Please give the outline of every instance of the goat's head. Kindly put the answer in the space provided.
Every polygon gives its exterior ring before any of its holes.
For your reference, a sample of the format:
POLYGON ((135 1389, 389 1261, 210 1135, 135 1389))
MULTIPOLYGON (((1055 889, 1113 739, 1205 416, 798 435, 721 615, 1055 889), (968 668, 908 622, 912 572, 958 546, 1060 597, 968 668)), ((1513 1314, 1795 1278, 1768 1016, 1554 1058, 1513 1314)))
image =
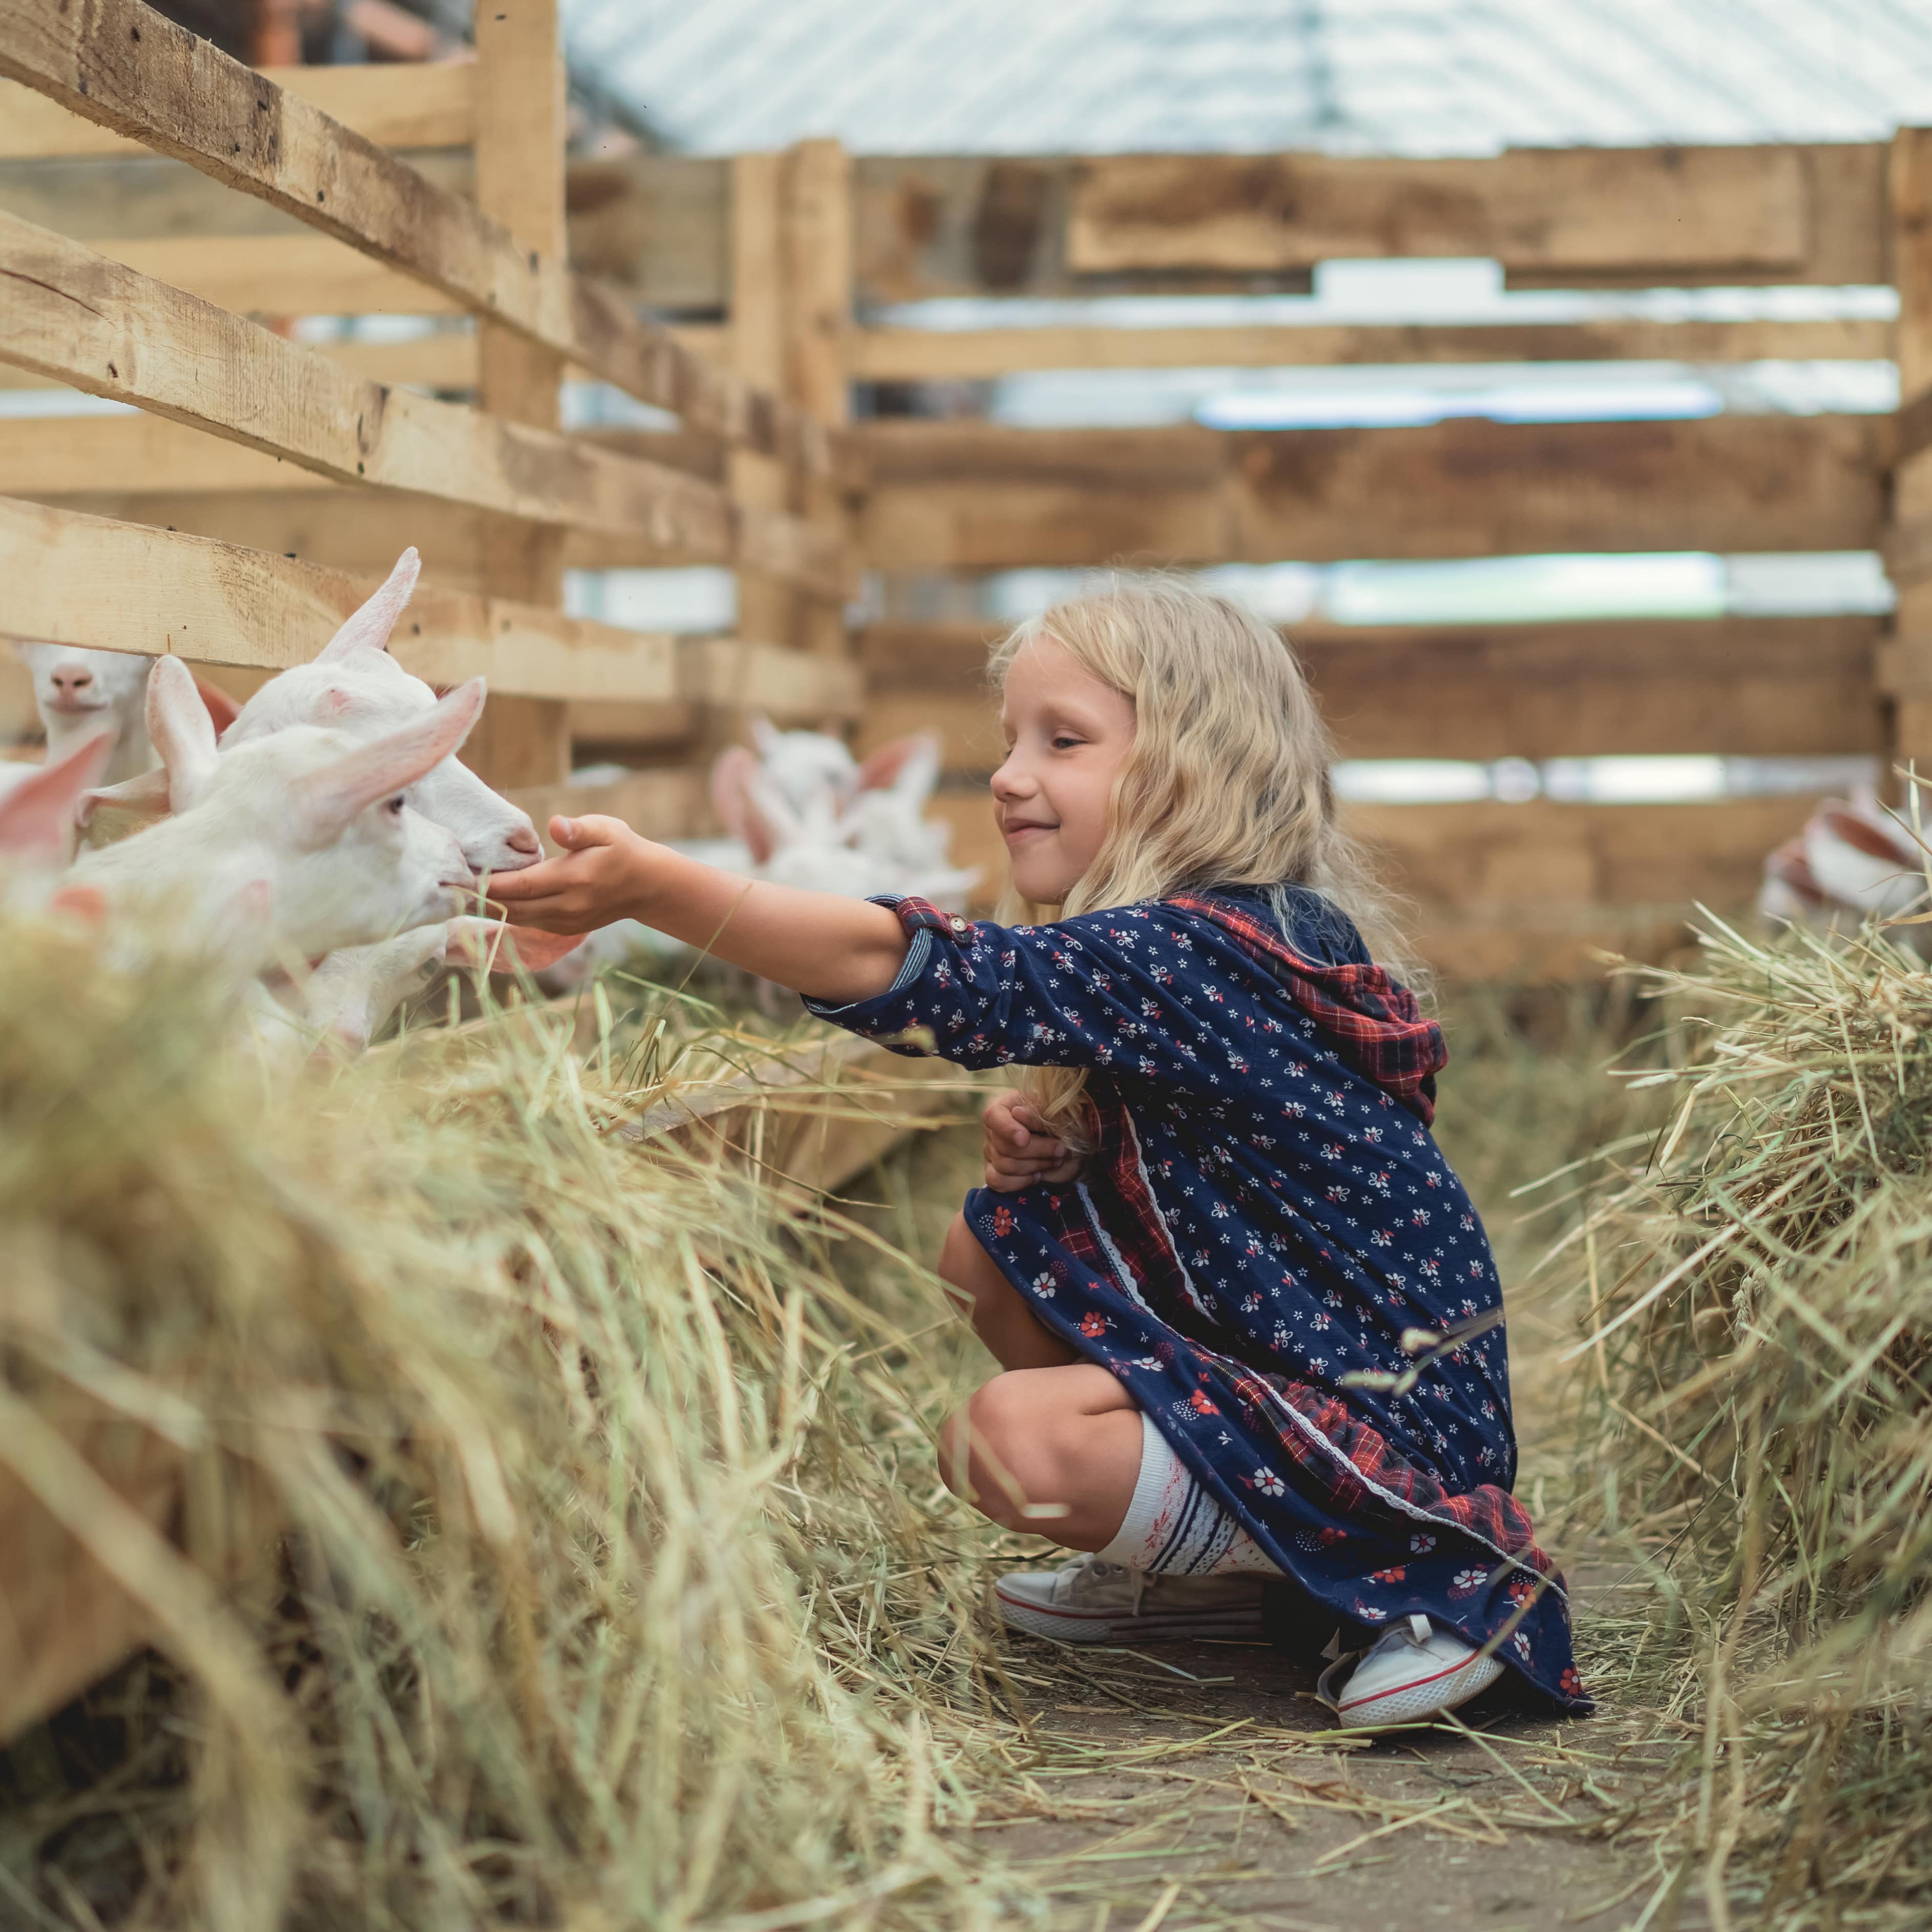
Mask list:
POLYGON ((121 741, 129 738, 130 726, 137 733, 152 659, 145 655, 79 647, 54 643, 34 642, 17 644, 16 652, 32 675, 37 711, 50 736, 57 740, 68 732, 91 728, 91 720, 112 728, 121 741))
MULTIPOLYGON (((212 724, 184 664, 158 659, 149 692, 149 732, 163 760, 176 814, 170 843, 176 864, 189 880, 198 872, 223 877, 230 892, 266 916, 273 944, 312 956, 343 946, 373 944, 403 929, 447 920, 460 910, 475 883, 456 836, 410 808, 410 789, 460 745, 482 707, 484 680, 470 680, 411 722, 369 740, 314 726, 294 726, 218 754, 212 724)), ((112 850, 130 857, 139 839, 112 850)))
MULTIPOLYGON (((250 698, 221 737, 224 753, 294 726, 322 727, 369 740, 428 714, 439 701, 430 685, 404 670, 388 650, 388 641, 415 586, 420 565, 414 548, 406 550, 382 588, 348 620, 314 660, 273 678, 250 698)), ((496 793, 452 755, 416 783, 411 802, 415 809, 457 836, 470 869, 478 873, 520 869, 541 858, 542 848, 530 816, 496 793)))

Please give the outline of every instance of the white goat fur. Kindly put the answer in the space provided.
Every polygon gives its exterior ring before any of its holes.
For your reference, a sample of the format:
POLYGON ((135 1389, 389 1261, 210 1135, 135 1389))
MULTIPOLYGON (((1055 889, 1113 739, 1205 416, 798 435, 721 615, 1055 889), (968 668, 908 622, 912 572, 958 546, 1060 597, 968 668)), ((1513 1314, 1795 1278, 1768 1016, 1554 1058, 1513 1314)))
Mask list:
POLYGON ((52 766, 106 727, 114 731, 113 746, 100 784, 114 784, 148 771, 156 761, 146 725, 145 701, 151 658, 145 656, 47 643, 22 643, 15 649, 32 676, 36 708, 47 739, 45 764, 52 766))
POLYGON ((142 931, 153 942, 206 958, 228 975, 246 980, 291 954, 312 958, 339 947, 367 945, 454 916, 466 898, 471 876, 456 836, 409 808, 405 792, 459 745, 482 709, 482 680, 462 686, 419 719, 370 742, 313 727, 295 727, 218 756, 213 725, 184 664, 168 657, 156 660, 148 689, 148 728, 165 766, 174 815, 114 845, 83 856, 68 874, 70 886, 98 892, 118 928, 142 931))
MULTIPOLYGON (((249 700, 220 739, 224 754, 294 726, 322 726, 365 739, 395 728, 430 711, 438 702, 430 686, 405 670, 387 650, 388 640, 415 586, 421 566, 417 551, 406 549, 384 584, 342 627, 315 659, 272 679, 249 700)), ((530 818, 451 755, 418 781, 410 802, 414 809, 457 836, 470 868, 478 873, 518 870, 542 857, 541 846, 530 818)))

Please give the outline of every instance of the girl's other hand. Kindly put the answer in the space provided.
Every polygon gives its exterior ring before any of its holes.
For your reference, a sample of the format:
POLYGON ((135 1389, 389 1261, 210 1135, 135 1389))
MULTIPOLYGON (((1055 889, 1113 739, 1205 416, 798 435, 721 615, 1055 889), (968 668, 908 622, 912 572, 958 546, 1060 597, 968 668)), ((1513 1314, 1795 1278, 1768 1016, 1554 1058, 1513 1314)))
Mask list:
POLYGON ((986 1186, 999 1192, 1016 1192, 1041 1183, 1062 1183, 1072 1180, 1081 1168, 1082 1156, 1054 1136, 1037 1112, 1017 1093, 998 1094, 982 1112, 986 1186))

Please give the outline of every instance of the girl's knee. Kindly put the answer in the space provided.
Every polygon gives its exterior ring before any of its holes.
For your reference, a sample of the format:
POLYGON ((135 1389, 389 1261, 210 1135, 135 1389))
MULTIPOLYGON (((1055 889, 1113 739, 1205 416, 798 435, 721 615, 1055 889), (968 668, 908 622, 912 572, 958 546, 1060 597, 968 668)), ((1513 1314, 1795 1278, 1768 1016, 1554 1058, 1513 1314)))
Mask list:
POLYGON ((1116 1410, 1134 1411, 1132 1399, 1109 1372, 1090 1365, 1010 1370, 987 1382, 947 1420, 940 1433, 942 1472, 949 1487, 1008 1527, 1052 1528, 1025 1515, 1027 1504, 1064 1504, 1084 1484, 1094 1419, 1116 1410))

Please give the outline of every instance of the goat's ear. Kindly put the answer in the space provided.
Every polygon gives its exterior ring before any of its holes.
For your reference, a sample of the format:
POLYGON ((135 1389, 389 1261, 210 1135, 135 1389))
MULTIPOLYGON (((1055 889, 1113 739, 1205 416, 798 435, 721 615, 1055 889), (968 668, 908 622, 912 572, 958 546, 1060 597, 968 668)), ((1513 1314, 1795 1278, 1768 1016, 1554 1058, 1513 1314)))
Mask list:
POLYGON ((167 773, 172 808, 178 813, 189 809, 213 775, 218 760, 215 726, 200 698, 193 674, 179 658, 164 656, 156 659, 149 675, 146 698, 146 719, 149 738, 167 773))
POLYGON ((755 863, 761 866, 769 862, 782 847, 797 844, 806 837, 806 826, 777 788, 760 768, 752 770, 745 787, 745 840, 755 863))
POLYGON ((298 836, 312 849, 334 843, 360 811, 413 784, 460 746, 482 710, 486 692, 485 680, 479 676, 461 685, 430 710, 406 724, 344 755, 331 765, 297 780, 290 790, 298 836))
POLYGON ((748 844, 745 825, 748 785, 758 769, 756 754, 742 746, 732 746, 720 752, 713 762, 709 781, 712 801, 728 834, 748 844))
POLYGON ((171 809, 170 787, 167 770, 164 766, 112 787, 89 788, 82 794, 76 808, 75 822, 82 830, 88 827, 98 809, 125 812, 146 820, 167 815, 171 809))
POLYGON ((762 758, 770 757, 778 747, 783 736, 763 712, 752 712, 748 715, 746 721, 747 731, 758 754, 762 758))
POLYGON ((857 789, 861 792, 901 788, 923 800, 938 777, 941 741, 938 733, 928 730, 907 735, 887 742, 870 753, 858 767, 857 789))
POLYGON ((106 730, 93 736, 58 762, 41 768, 0 800, 0 852, 50 863, 60 863, 70 856, 79 800, 106 765, 113 746, 113 733, 106 730))
POLYGON ((319 654, 316 662, 333 661, 364 649, 386 650, 390 635, 414 590, 421 569, 418 552, 412 547, 404 550, 381 588, 352 615, 319 654))
POLYGON ((195 677, 196 688, 214 729, 218 740, 240 714, 241 704, 227 692, 196 674, 195 677))

